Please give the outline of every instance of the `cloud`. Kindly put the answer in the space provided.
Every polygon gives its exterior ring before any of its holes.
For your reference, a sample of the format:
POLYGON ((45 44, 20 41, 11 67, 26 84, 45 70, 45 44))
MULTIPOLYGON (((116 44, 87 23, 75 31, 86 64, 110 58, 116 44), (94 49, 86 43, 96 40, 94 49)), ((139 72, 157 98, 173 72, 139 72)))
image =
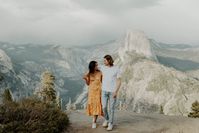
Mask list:
POLYGON ((62 0, 54 1, 56 0, 27 0, 19 0, 15 1, 11 0, 0 0, 1 3, 0 8, 12 14, 16 17, 23 19, 41 19, 47 17, 52 16, 61 12, 62 12, 66 11, 69 7, 67 2, 62 0))
POLYGON ((37 43, 51 43, 67 45, 75 45, 88 44, 92 42, 103 42, 109 40, 113 34, 111 36, 108 30, 112 27, 111 23, 110 18, 103 14, 98 12, 91 11, 87 9, 82 8, 77 4, 70 1, 61 1, 57 2, 52 0, 42 0, 39 2, 31 1, 30 3, 25 0, 13 1, 9 0, 0 5, 0 16, 2 20, 0 23, 0 40, 4 41, 9 41, 17 43, 30 43, 28 42, 37 43))
POLYGON ((196 5, 198 4, 197 0, 184 1, 178 0, 104 0, 0 0, 0 41, 7 41, 17 43, 39 43, 43 44, 50 43, 60 44, 68 46, 71 45, 80 45, 105 42, 110 40, 119 38, 127 29, 137 29, 145 31, 149 37, 153 38, 159 41, 168 41, 173 43, 178 42, 193 43, 199 42, 198 36, 199 30, 196 25, 199 23, 199 18, 197 13, 199 10, 196 5))
POLYGON ((107 11, 112 10, 116 12, 119 10, 120 11, 128 9, 139 8, 145 8, 153 6, 158 5, 160 0, 73 0, 76 2, 80 4, 80 5, 86 7, 84 8, 94 9, 105 10, 107 11))

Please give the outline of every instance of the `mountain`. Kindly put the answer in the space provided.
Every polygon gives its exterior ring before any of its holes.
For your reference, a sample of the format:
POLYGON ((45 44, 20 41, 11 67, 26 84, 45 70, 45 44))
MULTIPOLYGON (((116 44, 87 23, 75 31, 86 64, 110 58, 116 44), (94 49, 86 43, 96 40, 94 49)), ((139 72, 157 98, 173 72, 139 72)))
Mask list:
MULTIPOLYGON (((123 77, 122 75, 123 83, 121 88, 120 97, 121 101, 126 101, 123 102, 127 109, 132 110, 136 112, 143 112, 147 113, 154 112, 159 112, 162 107, 164 114, 171 115, 186 115, 190 112, 191 105, 194 101, 198 99, 199 95, 199 80, 191 77, 180 71, 176 70, 172 68, 169 68, 159 63, 159 60, 152 60, 145 54, 140 54, 130 49, 125 49, 127 44, 125 41, 123 46, 120 48, 124 54, 119 54, 119 59, 120 59, 118 63, 123 71, 123 77), (125 58, 125 61, 121 60, 125 58)), ((131 40, 129 44, 133 45, 137 45, 138 40, 131 40)), ((138 34, 136 33, 131 35, 135 37, 133 38, 137 38, 138 34)), ((138 38, 141 40, 138 42, 142 42, 143 38, 138 38)), ((151 44, 151 50, 154 46, 154 44, 151 44)), ((145 37, 144 40, 148 40, 145 37)), ((156 53, 158 52, 154 50, 156 53)), ((159 56, 158 54, 155 56, 159 56)))
MULTIPOLYGON (((119 65, 122 71, 122 84, 118 100, 118 108, 123 108, 128 110, 132 110, 136 112, 143 113, 152 113, 156 112, 159 113, 162 107, 164 114, 169 115, 187 115, 190 110, 191 105, 194 101, 198 99, 199 95, 199 80, 190 76, 183 72, 167 66, 161 64, 157 57, 158 55, 156 49, 153 49, 155 43, 148 43, 151 41, 141 32, 132 32, 127 34, 127 35, 119 49, 115 60, 117 65, 119 65)), ((79 105, 83 104, 85 108, 86 90, 85 88, 83 92, 75 103, 75 104, 79 105)))
POLYGON ((198 79, 186 73, 188 71, 195 71, 199 66, 197 61, 199 56, 197 51, 198 47, 196 46, 175 44, 173 45, 160 43, 148 38, 142 31, 130 31, 123 37, 117 40, 113 40, 103 44, 90 45, 86 46, 66 47, 55 45, 43 45, 27 44, 15 45, 3 42, 0 42, 1 55, 0 62, 0 91, 7 87, 11 88, 16 98, 30 96, 40 84, 40 75, 46 70, 50 70, 55 75, 56 79, 55 84, 56 90, 60 92, 60 95, 63 100, 63 105, 69 102, 68 107, 72 103, 78 108, 85 107, 87 92, 87 87, 82 79, 83 73, 87 71, 88 64, 91 60, 95 60, 102 64, 104 55, 109 54, 113 56, 117 65, 123 70, 122 85, 118 105, 128 106, 128 109, 138 112, 157 112, 162 106, 165 114, 181 114, 185 115, 189 111, 191 103, 198 97, 198 79), (184 51, 188 55, 182 55, 184 51))
POLYGON ((142 58, 137 55, 138 58, 134 59, 130 58, 133 55, 129 55, 128 62, 122 63, 121 68, 124 71, 122 76, 123 80, 120 94, 120 98, 123 102, 125 107, 130 110, 141 113, 145 113, 160 112, 162 107, 164 114, 169 115, 186 115, 190 112, 191 104, 196 100, 198 100, 199 94, 199 80, 186 75, 185 73, 175 70, 176 69, 166 67, 156 62, 146 59, 142 58))
POLYGON ((0 50, 0 92, 1 94, 3 90, 7 88, 12 88, 13 92, 13 96, 17 98, 20 96, 25 96, 20 92, 24 92, 22 93, 26 94, 26 91, 24 91, 24 87, 25 88, 23 84, 22 83, 22 82, 15 72, 15 70, 14 70, 12 62, 9 56, 1 49, 0 50))
MULTIPOLYGON (((67 48, 62 46, 56 45, 35 45, 31 44, 21 45, 15 45, 7 43, 1 42, 0 45, 1 52, 4 58, 2 58, 0 63, 2 66, 6 66, 6 70, 13 73, 9 78, 17 83, 10 82, 7 84, 2 81, 1 89, 2 90, 8 86, 10 86, 11 90, 15 93, 20 93, 20 96, 26 97, 34 92, 39 87, 41 74, 46 70, 50 70, 55 75, 56 79, 55 84, 56 90, 60 92, 60 96, 61 96, 63 100, 63 104, 65 104, 71 99, 73 103, 81 93, 84 85, 82 78, 83 73, 87 71, 87 66, 91 59, 96 60, 103 61, 103 57, 105 53, 114 54, 116 49, 119 44, 117 41, 111 41, 104 44, 92 46, 82 47, 77 47, 67 48), (15 88, 22 88, 19 90, 15 88), (26 91, 20 91, 24 89, 26 91)), ((10 75, 7 73, 3 73, 4 69, 0 67, 0 72, 5 75, 10 75)), ((11 81, 6 78, 4 81, 11 81)))
POLYGON ((12 72, 13 68, 12 63, 10 58, 8 56, 4 51, 0 49, 0 63, 2 67, 3 68, 5 69, 1 69, 2 71, 7 72, 11 70, 12 72))
POLYGON ((147 39, 146 35, 143 33, 145 32, 139 31, 134 32, 136 31, 132 32, 127 32, 125 37, 122 43, 122 47, 119 48, 119 55, 121 58, 123 62, 126 59, 122 57, 124 56, 120 56, 125 54, 125 52, 134 52, 136 53, 152 59, 157 60, 156 56, 151 46, 149 39, 147 39))
POLYGON ((153 48, 156 56, 157 56, 158 60, 160 63, 165 65, 169 67, 172 67, 178 70, 183 71, 187 71, 199 69, 199 47, 198 45, 194 46, 185 44, 168 44, 156 42, 155 40, 151 39, 149 39, 152 47, 152 50, 153 48))
POLYGON ((185 72, 188 73, 186 74, 196 79, 199 79, 199 69, 195 70, 193 70, 185 72))
MULTIPOLYGON (((80 93, 83 85, 83 81, 81 79, 82 72, 85 67, 86 62, 84 63, 80 57, 82 57, 84 50, 79 51, 75 49, 70 49, 72 48, 65 49, 60 46, 50 45, 51 46, 33 45, 13 45, 6 43, 0 46, 11 59, 13 68, 12 72, 16 74, 11 76, 12 80, 15 81, 14 76, 19 80, 16 85, 12 82, 8 84, 13 84, 15 85, 10 87, 13 92, 17 92, 16 88, 20 88, 20 90, 27 90, 19 93, 22 93, 25 98, 28 94, 32 94, 35 90, 40 84, 40 78, 42 73, 46 70, 50 70, 55 75, 56 79, 56 90, 60 92, 61 96, 65 104, 69 97, 71 97, 73 101, 79 92, 80 93)), ((7 82, 7 79, 3 80, 7 82)), ((7 73, 3 75, 8 75, 7 73)), ((0 87, 3 89, 4 87, 0 87)))

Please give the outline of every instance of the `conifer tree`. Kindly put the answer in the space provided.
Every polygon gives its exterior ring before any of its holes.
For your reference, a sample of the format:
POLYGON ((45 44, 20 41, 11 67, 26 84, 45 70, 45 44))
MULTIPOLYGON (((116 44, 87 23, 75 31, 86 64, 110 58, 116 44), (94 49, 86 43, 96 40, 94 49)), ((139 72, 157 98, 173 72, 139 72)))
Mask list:
POLYGON ((41 83, 41 90, 42 100, 43 98, 44 102, 55 103, 56 101, 56 92, 54 88, 54 85, 55 77, 51 72, 47 71, 46 70, 43 74, 42 72, 41 83))
POLYGON ((163 106, 161 104, 160 109, 160 114, 164 114, 163 106))
POLYGON ((192 112, 189 113, 188 117, 197 118, 199 118, 199 102, 197 101, 195 101, 192 105, 191 110, 192 108, 192 112))

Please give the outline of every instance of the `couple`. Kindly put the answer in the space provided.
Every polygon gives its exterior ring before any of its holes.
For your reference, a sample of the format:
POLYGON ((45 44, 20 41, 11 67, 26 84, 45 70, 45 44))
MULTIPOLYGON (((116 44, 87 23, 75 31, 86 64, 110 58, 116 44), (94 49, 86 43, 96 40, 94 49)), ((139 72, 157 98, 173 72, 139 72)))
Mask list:
POLYGON ((89 116, 93 116, 93 119, 92 128, 96 128, 96 123, 98 115, 99 116, 103 116, 105 119, 103 123, 103 127, 107 127, 107 130, 110 131, 113 129, 113 124, 115 107, 117 95, 121 84, 121 73, 118 67, 114 66, 114 62, 111 56, 110 55, 106 55, 105 57, 104 55, 104 66, 102 66, 98 68, 98 63, 95 61, 91 61, 89 64, 89 72, 85 74, 83 78, 85 79, 86 83, 89 87, 88 98, 87 109, 87 113, 89 116), (108 109, 109 106, 109 111, 108 109))

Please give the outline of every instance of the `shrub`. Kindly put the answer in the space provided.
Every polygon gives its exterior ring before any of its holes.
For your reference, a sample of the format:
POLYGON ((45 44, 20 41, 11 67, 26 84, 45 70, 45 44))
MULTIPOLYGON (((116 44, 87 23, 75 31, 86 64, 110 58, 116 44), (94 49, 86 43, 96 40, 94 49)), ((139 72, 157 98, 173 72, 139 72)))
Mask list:
POLYGON ((13 101, 12 92, 11 93, 10 89, 6 88, 8 89, 5 89, 3 95, 2 93, 2 98, 4 99, 2 99, 4 103, 7 102, 12 102, 13 101))
POLYGON ((191 110, 192 108, 192 112, 189 113, 188 117, 197 118, 199 118, 199 102, 197 101, 195 101, 192 105, 191 110))
POLYGON ((27 98, 17 102, 8 102, 1 105, 0 106, 0 132, 5 132, 7 133, 12 132, 19 133, 17 132, 24 133, 30 132, 39 133, 59 133, 63 131, 67 128, 69 124, 69 120, 67 114, 66 114, 60 110, 61 109, 56 108, 50 104, 44 102, 34 98, 27 98))

